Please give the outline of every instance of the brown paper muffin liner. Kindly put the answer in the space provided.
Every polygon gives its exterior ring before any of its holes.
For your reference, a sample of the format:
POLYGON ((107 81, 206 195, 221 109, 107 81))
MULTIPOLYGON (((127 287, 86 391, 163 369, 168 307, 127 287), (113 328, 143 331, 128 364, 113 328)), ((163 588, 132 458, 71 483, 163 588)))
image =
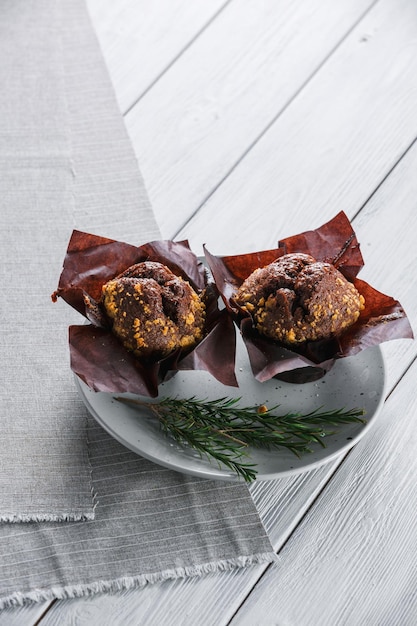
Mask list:
POLYGON ((262 382, 274 377, 294 383, 303 383, 321 378, 333 365, 336 360, 353 355, 364 349, 393 339, 413 337, 413 332, 405 312, 398 301, 378 291, 357 277, 364 263, 356 235, 346 215, 341 211, 331 220, 315 230, 308 231, 280 240, 276 249, 231 256, 214 256, 205 248, 207 263, 227 309, 239 328, 246 346, 251 367, 255 378, 262 382), (365 306, 356 323, 339 336, 327 340, 307 341, 296 348, 286 346, 260 335, 254 327, 251 316, 233 303, 233 296, 246 278, 256 269, 267 265, 288 253, 305 253, 320 261, 333 264, 356 288, 365 299, 365 306))
POLYGON ((208 279, 207 271, 189 247, 188 242, 154 241, 137 247, 129 244, 74 230, 70 239, 57 289, 52 295, 53 302, 60 297, 85 317, 91 323, 69 326, 70 365, 72 369, 92 390, 113 393, 123 393, 128 392, 151 397, 157 397, 159 384, 173 376, 179 370, 205 370, 224 385, 237 386, 235 374, 235 344, 236 340, 234 324, 227 310, 218 308, 219 294, 214 283, 208 279), (190 352, 176 351, 159 360, 141 360, 127 350, 111 331, 111 326, 99 306, 103 285, 133 265, 146 260, 159 262, 165 265, 177 275, 188 281, 195 291, 204 299, 206 307, 205 338, 190 352))

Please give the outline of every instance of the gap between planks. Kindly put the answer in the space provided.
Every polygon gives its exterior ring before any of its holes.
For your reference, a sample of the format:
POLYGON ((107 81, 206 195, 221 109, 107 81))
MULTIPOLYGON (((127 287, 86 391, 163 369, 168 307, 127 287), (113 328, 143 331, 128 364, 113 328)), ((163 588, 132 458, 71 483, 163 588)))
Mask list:
POLYGON ((127 116, 130 112, 154 86, 169 70, 194 43, 210 26, 224 10, 233 0, 227 0, 211 17, 195 34, 179 51, 164 68, 153 80, 143 92, 137 97, 133 103, 126 108, 122 113, 123 116, 127 116))
POLYGON ((410 151, 417 142, 417 135, 411 142, 394 164, 392 166, 381 179, 372 192, 352 217, 352 221, 359 216, 361 212, 371 200, 383 185, 397 167, 410 151))
MULTIPOLYGON (((338 462, 336 461, 333 466, 333 469, 322 484, 316 494, 292 528, 283 539, 276 553, 278 556, 285 547, 299 526, 308 515, 327 488, 329 482, 332 481, 354 449, 352 448, 341 457, 338 462)), ((274 564, 270 563, 265 566, 250 590, 242 600, 225 626, 231 626, 234 620, 254 590, 274 564)), ((409 363, 387 394, 385 399, 384 404, 392 394, 415 363, 417 360, 417 354, 409 363)))
POLYGON ((380 0, 374 0, 374 2, 362 13, 333 47, 329 51, 315 68, 288 100, 285 104, 265 126, 257 136, 241 154, 237 160, 231 165, 225 174, 212 188, 206 195, 203 200, 176 231, 172 238, 175 239, 186 226, 198 213, 221 186, 236 169, 243 160, 247 156, 278 120, 281 116, 299 96, 326 64, 333 55, 380 0))

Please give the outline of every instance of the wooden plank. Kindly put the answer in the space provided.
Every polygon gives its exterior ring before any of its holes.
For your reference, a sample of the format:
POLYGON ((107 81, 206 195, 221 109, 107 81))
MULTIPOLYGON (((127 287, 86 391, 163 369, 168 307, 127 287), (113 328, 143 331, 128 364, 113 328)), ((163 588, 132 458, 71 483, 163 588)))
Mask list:
POLYGON ((358 444, 302 524, 282 551, 280 564, 270 568, 231 623, 237 626, 284 624, 335 626, 346 624, 372 624, 409 625, 417 623, 417 586, 415 514, 417 507, 416 458, 417 432, 415 425, 417 414, 417 398, 415 391, 417 368, 416 362, 387 403, 382 417, 374 429, 371 437, 358 444))
POLYGON ((278 238, 315 226, 342 209, 352 218, 361 207, 415 138, 417 133, 416 117, 417 59, 417 18, 414 0, 381 0, 364 19, 275 123, 180 233, 178 237, 188 237, 193 247, 198 249, 203 240, 214 253, 233 253, 273 246, 278 238), (265 225, 262 236, 259 224, 260 215, 265 225), (225 238, 225 233, 234 233, 233 237, 225 238), (236 234, 236 222, 240 228, 236 234))
MULTIPOLYGON (((416 245, 417 223, 417 142, 410 149, 378 191, 354 220, 354 224, 359 240, 363 242, 362 249, 365 260, 365 265, 360 275, 364 280, 368 280, 374 287, 397 298, 401 302, 409 317, 415 333, 417 333, 417 311, 415 269, 417 265, 416 245)), ((416 356, 416 342, 401 340, 384 344, 383 351, 387 366, 389 389, 416 356)))
POLYGON ((22 607, 15 607, 7 609, 3 609, 0 613, 0 626, 35 626, 42 617, 45 611, 47 610, 51 603, 47 602, 44 602, 22 607))
MULTIPOLYGON (((331 0, 312 0, 308 5, 302 0, 266 0, 260 4, 248 0, 234 0, 222 13, 126 117, 126 122, 162 233, 166 237, 172 237, 238 163, 242 156, 285 108, 343 38, 372 4, 372 0, 354 0, 337 4, 331 0)), ((278 159, 288 160, 298 168, 291 158, 293 146, 274 144, 272 153, 273 171, 267 173, 273 180, 280 164, 278 159)), ((204 212, 202 220, 198 220, 198 244, 208 224, 208 213, 204 212)), ((231 208, 227 203, 222 205, 220 212, 234 219, 234 202, 231 208)), ((305 122, 301 117, 295 121, 301 133, 305 122)), ((256 160, 256 168, 248 173, 252 179, 261 163, 256 160)), ((250 203, 250 211, 258 210, 257 201, 250 203)), ((220 238, 217 228, 216 241, 220 238)))
POLYGON ((152 85, 182 53, 216 15, 229 0, 194 0, 190 2, 186 0, 119 0, 115 3, 111 0, 86 0, 92 21, 97 33, 122 112, 128 110, 152 85))

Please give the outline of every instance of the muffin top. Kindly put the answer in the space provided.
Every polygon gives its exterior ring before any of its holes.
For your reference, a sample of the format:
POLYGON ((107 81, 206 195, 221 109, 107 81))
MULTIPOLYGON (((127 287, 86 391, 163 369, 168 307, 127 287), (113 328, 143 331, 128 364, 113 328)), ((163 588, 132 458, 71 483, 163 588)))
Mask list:
POLYGON ((242 284, 233 297, 233 301, 242 309, 251 315, 255 328, 263 335, 288 345, 300 344, 304 342, 330 338, 339 335, 350 326, 356 322, 364 305, 364 299, 353 285, 331 264, 317 261, 308 254, 294 253, 285 255, 269 265, 255 270, 242 284))
POLYGON ((205 307, 203 301, 187 281, 176 275, 166 266, 157 262, 145 261, 132 266, 115 278, 106 283, 102 289, 102 305, 112 324, 112 330, 126 348, 141 358, 160 358, 177 349, 186 350, 193 348, 203 337, 205 317, 205 307))

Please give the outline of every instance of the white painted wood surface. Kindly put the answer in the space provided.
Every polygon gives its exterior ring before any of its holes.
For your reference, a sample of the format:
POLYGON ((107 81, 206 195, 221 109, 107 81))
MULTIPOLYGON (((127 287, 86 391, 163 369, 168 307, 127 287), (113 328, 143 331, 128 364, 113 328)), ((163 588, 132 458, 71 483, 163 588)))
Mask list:
MULTIPOLYGON (((109 0, 87 0, 116 91, 164 236, 189 237, 195 248, 205 241, 214 252, 234 252, 270 247, 280 237, 319 225, 342 208, 353 218, 366 263, 361 276, 377 288, 400 299, 417 329, 417 300, 415 272, 417 265, 417 113, 417 13, 415 0, 320 0, 282 0, 210 2, 109 0)), ((398 341, 385 346, 390 396, 376 428, 344 458, 294 478, 254 484, 251 490, 272 541, 281 558, 280 564, 166 583, 124 593, 49 603, 0 613, 0 626, 116 625, 255 626, 387 625, 410 626, 417 623, 416 432, 416 342, 398 341)))
MULTIPOLYGON (((307 4, 304 0, 269 0, 259 3, 248 0, 236 0, 228 5, 211 25, 126 117, 126 124, 131 135, 156 215, 164 236, 173 237, 230 173, 234 169, 240 170, 242 157, 264 133, 269 137, 269 126, 290 104, 297 94, 314 75, 372 3, 368 0, 355 0, 339 3, 328 0, 313 0, 307 4)), ((274 141, 270 177, 274 180, 282 158, 291 161, 292 147, 289 155, 274 141)), ((242 207, 254 215, 262 208, 249 191, 245 196, 251 207, 242 207)), ((259 181, 264 179, 263 173, 258 175, 259 161, 246 175, 259 181)), ((199 245, 206 226, 199 221, 194 239, 199 245)), ((234 211, 221 205, 221 214, 228 214, 232 224, 234 211)), ((302 132, 306 120, 298 118, 295 125, 302 132)), ((222 242, 222 233, 217 233, 216 242, 222 242)), ((234 196, 227 199, 228 204, 234 203, 234 196)), ((203 210, 203 220, 207 220, 207 212, 203 210)), ((301 164, 297 162, 295 166, 298 171, 301 164)))
POLYGON ((190 2, 186 0, 122 0, 114 3, 109 0, 88 0, 88 6, 93 23, 96 29, 115 89, 121 110, 124 114, 146 93, 192 44, 228 2, 228 0, 194 0, 190 2))
POLYGON ((277 238, 312 227, 341 209, 353 218, 416 137, 416 96, 414 84, 417 71, 416 41, 417 15, 415 3, 408 0, 380 0, 350 33, 322 67, 265 134, 179 234, 188 236, 193 245, 197 245, 208 222, 213 225, 205 238, 215 252, 221 252, 222 233, 231 231, 235 222, 235 213, 224 208, 239 206, 241 212, 240 233, 228 246, 235 252, 259 246, 259 214, 268 226, 262 245, 272 247, 277 238))

